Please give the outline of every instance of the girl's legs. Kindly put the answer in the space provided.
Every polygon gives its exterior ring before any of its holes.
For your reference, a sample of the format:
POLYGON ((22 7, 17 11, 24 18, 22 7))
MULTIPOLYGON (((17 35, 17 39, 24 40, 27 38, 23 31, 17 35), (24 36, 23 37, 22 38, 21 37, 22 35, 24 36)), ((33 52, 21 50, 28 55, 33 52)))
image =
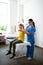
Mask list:
POLYGON ((15 56, 15 52, 16 44, 20 43, 24 43, 20 40, 15 40, 17 41, 13 42, 13 56, 9 59, 11 59, 15 56))
POLYGON ((5 55, 7 55, 11 54, 11 50, 13 42, 17 40, 14 40, 10 42, 8 53, 5 55))
POLYGON ((20 40, 18 40, 14 42, 13 45, 13 56, 15 53, 16 44, 20 43, 24 43, 20 40))

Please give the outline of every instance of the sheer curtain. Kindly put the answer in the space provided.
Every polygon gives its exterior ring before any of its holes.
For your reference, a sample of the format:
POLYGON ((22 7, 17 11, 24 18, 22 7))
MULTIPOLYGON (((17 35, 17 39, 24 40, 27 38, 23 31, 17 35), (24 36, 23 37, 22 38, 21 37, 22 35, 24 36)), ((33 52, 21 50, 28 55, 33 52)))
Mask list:
POLYGON ((0 2, 0 32, 7 31, 11 30, 10 29, 10 9, 9 8, 10 4, 4 2, 0 2))

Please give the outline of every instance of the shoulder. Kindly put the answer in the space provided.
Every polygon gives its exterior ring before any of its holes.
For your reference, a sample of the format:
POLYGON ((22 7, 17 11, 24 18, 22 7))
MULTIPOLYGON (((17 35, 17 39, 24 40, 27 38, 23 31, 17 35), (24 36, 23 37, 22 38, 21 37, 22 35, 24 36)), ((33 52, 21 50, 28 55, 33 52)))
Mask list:
POLYGON ((29 24, 28 26, 25 28, 29 28, 29 24))

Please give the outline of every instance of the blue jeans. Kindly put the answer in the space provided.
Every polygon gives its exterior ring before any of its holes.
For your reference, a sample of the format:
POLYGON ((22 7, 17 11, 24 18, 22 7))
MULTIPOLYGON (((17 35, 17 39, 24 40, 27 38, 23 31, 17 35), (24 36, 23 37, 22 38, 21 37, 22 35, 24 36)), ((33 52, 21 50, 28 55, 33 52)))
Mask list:
POLYGON ((27 46, 27 51, 26 56, 29 57, 33 58, 34 50, 34 43, 31 43, 32 46, 30 47, 31 46, 27 46))

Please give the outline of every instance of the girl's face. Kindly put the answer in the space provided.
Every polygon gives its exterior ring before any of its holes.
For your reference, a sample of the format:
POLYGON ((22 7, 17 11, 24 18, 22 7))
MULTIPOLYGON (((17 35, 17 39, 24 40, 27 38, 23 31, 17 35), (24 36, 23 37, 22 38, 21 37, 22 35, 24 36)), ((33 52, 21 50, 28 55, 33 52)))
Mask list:
POLYGON ((33 26, 33 22, 29 21, 29 25, 32 26, 33 26))
POLYGON ((19 25, 19 29, 22 29, 22 26, 19 25))

